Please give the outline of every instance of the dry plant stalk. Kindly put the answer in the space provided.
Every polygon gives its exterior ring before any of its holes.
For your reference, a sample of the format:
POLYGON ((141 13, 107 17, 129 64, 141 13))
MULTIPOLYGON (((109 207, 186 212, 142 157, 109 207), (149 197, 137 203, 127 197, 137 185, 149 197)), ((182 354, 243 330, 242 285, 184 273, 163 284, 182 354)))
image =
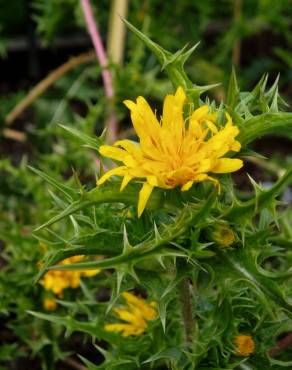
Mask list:
POLYGON ((128 7, 128 0, 113 0, 111 7, 109 25, 108 30, 107 51, 108 55, 112 62, 116 64, 121 65, 123 61, 124 54, 125 36, 126 32, 125 25, 122 21, 122 19, 127 17, 128 7))
POLYGON ((80 65, 94 60, 95 56, 94 52, 92 50, 91 52, 83 53, 75 57, 70 58, 67 62, 63 64, 56 69, 51 72, 47 77, 42 80, 29 92, 27 96, 16 105, 10 113, 6 116, 5 121, 6 124, 12 124, 19 115, 25 110, 41 95, 52 85, 60 78, 71 70, 80 65))
POLYGON ((3 135, 5 138, 14 140, 20 142, 25 142, 27 137, 25 133, 16 130, 8 129, 4 129, 3 131, 3 135))

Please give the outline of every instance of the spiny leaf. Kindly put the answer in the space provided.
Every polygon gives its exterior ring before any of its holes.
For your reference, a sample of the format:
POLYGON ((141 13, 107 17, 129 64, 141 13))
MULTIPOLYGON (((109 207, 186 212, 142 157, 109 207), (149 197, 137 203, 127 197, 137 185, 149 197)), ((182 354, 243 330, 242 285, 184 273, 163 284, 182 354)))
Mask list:
POLYGON ((162 66, 162 69, 166 72, 174 87, 177 88, 180 86, 183 87, 187 94, 193 101, 195 106, 199 106, 199 98, 202 93, 218 85, 218 84, 203 86, 198 86, 191 81, 186 74, 184 69, 184 65, 186 61, 197 47, 199 43, 195 45, 188 50, 186 50, 186 46, 179 50, 173 54, 163 48, 148 37, 140 31, 129 22, 124 19, 123 20, 126 25, 148 48, 155 54, 162 66))
MULTIPOLYGON (((69 205, 67 208, 55 216, 44 224, 38 227, 35 231, 38 231, 55 223, 83 209, 91 206, 96 204, 107 203, 121 203, 133 205, 137 204, 137 195, 139 190, 137 184, 130 184, 124 191, 120 192, 119 187, 121 185, 113 182, 104 187, 105 186, 100 186, 86 193, 78 200, 69 205)), ((152 193, 147 206, 148 209, 156 209, 160 207, 162 202, 162 198, 163 194, 159 189, 155 189, 152 193)))
POLYGON ((236 74, 234 67, 233 66, 229 82, 226 104, 232 109, 235 107, 238 99, 240 89, 239 91, 239 89, 237 81, 236 74))
POLYGON ((29 166, 28 167, 28 168, 39 176, 46 181, 55 188, 62 192, 66 197, 69 201, 71 201, 77 198, 77 191, 70 187, 58 181, 54 178, 50 176, 44 172, 33 167, 29 166))
POLYGON ((240 133, 238 139, 243 147, 255 140, 263 136, 267 135, 276 134, 276 135, 280 134, 285 135, 292 134, 292 113, 282 112, 280 113, 265 113, 251 118, 247 121, 241 126, 240 133))
POLYGON ((243 277, 258 287, 259 291, 263 292, 266 296, 273 300, 276 304, 285 309, 288 314, 292 316, 292 306, 286 299, 283 295, 279 288, 277 284, 259 273, 261 272, 257 270, 256 265, 253 261, 253 259, 248 256, 246 251, 242 249, 239 251, 228 251, 218 250, 217 253, 222 261, 230 266, 238 275, 243 277))
MULTIPOLYGON (((89 256, 98 256, 103 255, 107 253, 112 254, 113 250, 109 253, 110 247, 107 250, 107 246, 101 242, 99 246, 98 244, 93 247, 87 247, 87 246, 72 248, 61 249, 59 250, 49 257, 45 263, 40 270, 35 280, 36 282, 41 279, 49 267, 56 264, 65 259, 75 256, 82 256, 80 255, 89 256)), ((119 249, 117 245, 115 254, 117 254, 120 249, 119 249)))
MULTIPOLYGON (((52 266, 52 261, 56 264, 56 257, 53 255, 53 260, 48 262, 40 272, 38 276, 39 277, 49 269, 66 270, 81 270, 103 268, 112 268, 123 267, 124 271, 131 274, 135 277, 133 270, 134 264, 140 261, 158 254, 162 256, 176 256, 187 257, 187 255, 174 247, 172 248, 166 248, 166 245, 171 245, 171 242, 178 237, 183 235, 190 226, 195 224, 198 226, 209 213, 216 198, 216 193, 214 190, 209 196, 207 200, 202 202, 201 208, 195 208, 191 205, 186 205, 172 224, 161 227, 159 240, 155 237, 148 239, 133 247, 127 252, 114 257, 96 261, 84 262, 72 264, 52 266), (132 270, 126 271, 130 266, 132 270)), ((65 256, 66 250, 64 252, 58 255, 58 258, 65 256)))
POLYGON ((61 325, 67 328, 71 333, 75 331, 83 332, 92 335, 94 338, 97 337, 100 339, 106 340, 112 343, 118 344, 118 337, 117 339, 111 334, 107 332, 101 328, 97 324, 92 322, 88 323, 75 320, 71 316, 67 316, 63 317, 50 314, 46 314, 38 312, 28 310, 27 312, 33 316, 43 320, 49 321, 58 325, 61 325))
POLYGON ((95 150, 98 151, 100 146, 101 144, 102 146, 103 142, 100 138, 94 138, 80 131, 75 128, 68 126, 60 125, 70 136, 72 138, 76 141, 83 143, 84 145, 85 146, 95 150))
POLYGON ((286 172, 269 190, 265 190, 260 192, 257 197, 255 197, 248 201, 240 203, 235 203, 233 207, 225 214, 226 219, 232 222, 240 222, 247 218, 253 217, 261 210, 266 207, 269 207, 274 200, 275 197, 287 186, 292 182, 292 167, 286 171, 286 172))

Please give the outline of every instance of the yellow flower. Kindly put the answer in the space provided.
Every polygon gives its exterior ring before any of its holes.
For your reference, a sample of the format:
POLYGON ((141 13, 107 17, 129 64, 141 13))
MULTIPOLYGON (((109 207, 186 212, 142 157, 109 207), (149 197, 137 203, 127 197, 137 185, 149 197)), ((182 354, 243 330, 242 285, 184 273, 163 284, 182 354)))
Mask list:
POLYGON ((146 179, 139 194, 138 209, 138 218, 141 215, 154 187, 170 189, 180 185, 182 192, 190 189, 194 183, 208 180, 218 184, 217 180, 207 174, 210 173, 227 173, 236 171, 244 165, 240 159, 233 159, 223 157, 230 151, 240 151, 241 144, 234 139, 239 133, 239 129, 234 125, 230 116, 226 113, 226 123, 224 127, 216 126, 217 113, 210 113, 209 105, 204 105, 194 111, 184 121, 183 108, 187 101, 184 91, 180 86, 174 95, 167 95, 164 101, 162 117, 160 123, 144 98, 139 96, 136 103, 128 100, 124 102, 131 112, 132 123, 140 140, 140 144, 127 140, 119 140, 112 146, 104 145, 100 147, 100 154, 124 164, 109 171, 100 178, 98 185, 102 184, 113 175, 122 176, 121 192, 133 178, 146 179))
MULTIPOLYGON (((95 270, 75 271, 71 271, 51 270, 46 273, 41 283, 47 291, 52 291, 56 295, 63 298, 63 291, 68 288, 78 288, 80 284, 81 277, 87 277, 95 275, 99 273, 100 269, 95 270)), ((83 260, 84 256, 76 256, 65 259, 58 264, 60 265, 72 264, 78 262, 83 260)))
POLYGON ((236 355, 239 356, 247 357, 254 352, 254 347, 255 347, 253 339, 250 335, 239 335, 235 337, 234 342, 236 346, 236 355))
POLYGON ((126 301, 127 307, 115 308, 114 311, 119 318, 128 323, 119 323, 109 324, 105 325, 105 330, 111 332, 121 332, 123 337, 127 337, 131 335, 141 335, 146 331, 147 327, 147 321, 156 319, 157 315, 156 306, 156 302, 146 303, 144 299, 140 298, 129 292, 125 292, 121 294, 126 301))
POLYGON ((57 303, 55 298, 45 298, 43 302, 43 306, 45 310, 50 311, 54 311, 57 307, 57 303))

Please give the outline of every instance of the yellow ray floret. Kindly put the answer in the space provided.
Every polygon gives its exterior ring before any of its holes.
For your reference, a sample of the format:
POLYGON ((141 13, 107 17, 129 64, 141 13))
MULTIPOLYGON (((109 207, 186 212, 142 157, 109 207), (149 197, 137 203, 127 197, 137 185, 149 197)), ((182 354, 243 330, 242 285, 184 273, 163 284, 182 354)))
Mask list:
POLYGON ((127 307, 115 308, 114 311, 117 317, 124 321, 124 323, 117 323, 109 324, 105 325, 105 330, 111 332, 121 332, 122 336, 127 337, 133 335, 139 335, 143 334, 146 330, 148 325, 147 322, 153 320, 157 317, 156 302, 152 302, 149 304, 143 299, 129 292, 124 292, 122 295, 126 301, 127 307))
MULTIPOLYGON (((72 288, 74 289, 79 287, 80 283, 82 277, 88 277, 93 276, 97 274, 102 270, 97 269, 95 270, 81 270, 73 271, 53 270, 49 270, 41 281, 41 283, 44 287, 46 291, 52 291, 56 295, 61 298, 63 297, 63 291, 68 288, 72 288)), ((82 256, 76 256, 65 259, 58 264, 60 265, 72 264, 74 263, 83 261, 85 256, 81 255, 82 256)))
POLYGON ((228 173, 236 171, 242 167, 243 163, 240 159, 234 159, 223 157, 230 151, 239 152, 241 145, 235 138, 239 133, 238 127, 234 125, 230 116, 226 113, 226 124, 220 127, 216 124, 217 118, 217 113, 210 113, 209 105, 204 105, 194 111, 184 120, 183 108, 187 101, 184 91, 180 86, 174 95, 167 95, 164 101, 161 122, 159 122, 149 105, 143 97, 138 97, 136 103, 128 100, 124 102, 131 112, 131 117, 134 128, 140 140, 140 144, 127 140, 119 140, 112 146, 104 145, 100 147, 100 153, 105 156, 124 164, 109 171, 100 178, 98 185, 102 184, 112 176, 115 175, 123 177, 121 192, 132 179, 136 178, 145 180, 139 194, 138 209, 139 218, 145 207, 154 187, 170 189, 180 185, 182 192, 190 189, 194 183, 208 180, 218 184, 216 179, 211 177, 207 173, 228 173))

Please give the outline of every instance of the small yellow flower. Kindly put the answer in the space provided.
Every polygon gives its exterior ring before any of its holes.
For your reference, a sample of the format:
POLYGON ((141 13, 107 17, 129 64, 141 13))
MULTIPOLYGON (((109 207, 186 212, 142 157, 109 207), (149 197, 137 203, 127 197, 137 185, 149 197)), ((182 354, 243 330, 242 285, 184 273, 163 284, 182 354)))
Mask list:
POLYGON ((55 298, 45 298, 43 302, 43 306, 45 310, 49 311, 53 311, 56 310, 57 306, 57 303, 55 298))
MULTIPOLYGON (((41 283, 47 291, 52 291, 56 295, 61 298, 63 297, 63 291, 68 288, 72 288, 74 289, 79 287, 81 277, 86 277, 93 276, 99 273, 100 269, 95 270, 71 271, 51 270, 47 272, 41 282, 41 283)), ((59 265, 71 264, 82 261, 84 258, 84 256, 75 256, 66 259, 60 262, 59 265)))
POLYGON ((153 320, 157 318, 156 303, 151 301, 149 305, 144 299, 140 298, 129 292, 125 292, 121 294, 126 301, 127 307, 115 308, 114 311, 119 318, 128 323, 119 323, 109 324, 105 325, 105 330, 111 332, 121 332, 123 337, 127 337, 133 335, 142 335, 146 331, 147 327, 147 321, 153 320))
POLYGON ((145 207, 154 187, 169 189, 180 186, 182 191, 188 191, 194 183, 209 180, 218 185, 218 181, 207 173, 228 173, 236 171, 242 167, 243 163, 240 159, 234 159, 223 157, 230 151, 238 152, 242 146, 234 139, 239 133, 238 127, 234 125, 230 116, 226 113, 226 123, 224 127, 216 126, 217 113, 210 113, 209 105, 204 105, 194 111, 184 121, 183 108, 187 101, 184 91, 180 86, 174 95, 165 96, 161 121, 160 123, 144 98, 139 96, 136 103, 128 100, 124 102, 131 112, 131 118, 136 132, 140 140, 140 144, 127 140, 119 140, 112 146, 104 145, 100 147, 100 153, 105 156, 124 164, 109 171, 101 177, 97 184, 101 185, 113 175, 122 176, 121 192, 133 178, 146 179, 139 194, 138 209, 138 217, 140 217, 145 207))
POLYGON ((253 339, 250 335, 239 335, 235 337, 234 342, 236 346, 236 355, 238 356, 247 357, 251 355, 254 351, 254 347, 255 347, 253 339))

